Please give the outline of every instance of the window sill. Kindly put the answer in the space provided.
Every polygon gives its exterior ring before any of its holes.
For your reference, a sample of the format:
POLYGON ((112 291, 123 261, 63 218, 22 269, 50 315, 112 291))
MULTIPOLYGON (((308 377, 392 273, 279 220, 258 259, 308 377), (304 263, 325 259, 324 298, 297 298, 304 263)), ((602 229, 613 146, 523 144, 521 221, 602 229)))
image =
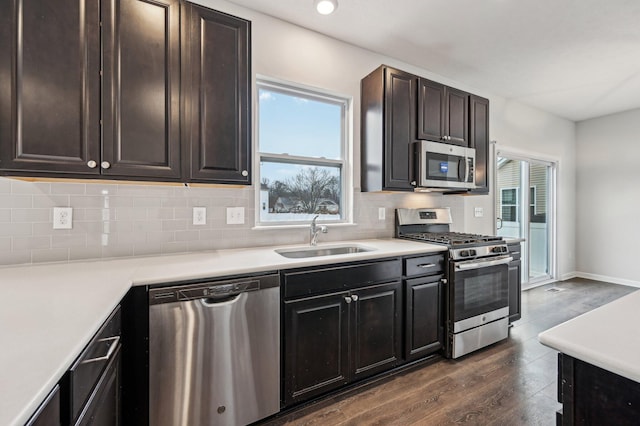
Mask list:
MULTIPOLYGON (((266 230, 299 229, 306 229, 310 227, 310 221, 309 223, 299 224, 291 224, 269 225, 257 225, 251 228, 253 230, 259 230, 257 231, 266 230)), ((317 224, 319 225, 326 226, 330 228, 341 227, 350 227, 357 226, 357 223, 351 222, 330 223, 323 222, 317 224)))

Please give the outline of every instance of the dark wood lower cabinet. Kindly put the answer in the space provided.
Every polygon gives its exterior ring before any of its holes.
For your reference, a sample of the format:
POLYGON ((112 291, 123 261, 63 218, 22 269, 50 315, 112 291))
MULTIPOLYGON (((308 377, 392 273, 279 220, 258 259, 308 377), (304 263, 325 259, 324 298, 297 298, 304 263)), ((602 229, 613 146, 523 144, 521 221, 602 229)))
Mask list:
POLYGON ((284 304, 285 331, 284 336, 284 351, 285 405, 305 400, 346 384, 348 380, 348 343, 349 334, 348 307, 344 300, 345 294, 338 293, 291 302, 284 304))
POLYGON ((521 243, 514 243, 512 244, 508 244, 509 252, 514 260, 508 264, 509 309, 509 322, 518 321, 521 317, 521 293, 522 289, 521 280, 521 243))
POLYGON ((60 408, 61 408, 60 389, 59 385, 56 385, 54 389, 50 393, 45 400, 40 406, 36 412, 24 426, 57 426, 61 425, 60 408))
POLYGON ((342 386, 352 381, 364 378, 393 367, 401 361, 401 322, 402 302, 401 284, 399 281, 341 292, 284 302, 284 329, 283 340, 284 368, 284 404, 290 405, 307 400, 342 386))
POLYGON ((405 280, 405 314, 406 318, 405 329, 405 360, 414 360, 435 353, 443 347, 443 327, 441 302, 442 298, 442 275, 405 280))
POLYGON ((640 383, 618 375, 593 365, 564 354, 559 354, 559 368, 558 381, 560 385, 558 399, 563 405, 562 411, 557 413, 557 425, 637 425, 640 418, 640 383))
POLYGON ((354 325, 352 329, 353 380, 360 379, 394 367, 401 359, 402 328, 401 330, 402 297, 401 286, 399 282, 395 282, 362 289, 358 289, 351 292, 352 303, 350 304, 354 325))
POLYGON ((121 424, 121 364, 120 345, 114 353, 110 362, 95 388, 86 406, 75 423, 75 425, 110 426, 117 426, 121 424))

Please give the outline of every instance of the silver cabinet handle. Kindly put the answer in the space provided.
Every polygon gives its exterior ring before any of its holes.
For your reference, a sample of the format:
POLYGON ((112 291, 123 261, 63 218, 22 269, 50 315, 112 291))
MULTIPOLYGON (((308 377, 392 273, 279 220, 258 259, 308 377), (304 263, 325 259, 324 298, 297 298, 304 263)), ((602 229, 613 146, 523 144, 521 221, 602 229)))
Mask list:
POLYGON ((466 270, 477 269, 506 264, 510 263, 514 259, 509 255, 492 258, 496 260, 486 260, 474 261, 462 262, 456 265, 455 268, 457 270, 466 270))
POLYGON ((108 361, 117 347, 120 340, 120 336, 114 336, 114 337, 99 339, 98 342, 106 342, 111 341, 112 343, 106 355, 99 357, 83 360, 80 364, 94 363, 92 362, 108 361))
POLYGON ((354 302, 357 302, 359 298, 358 295, 352 295, 351 298, 354 302))
POLYGON ((243 170, 241 173, 241 175, 245 177, 248 176, 248 172, 247 170, 243 170))
POLYGON ((352 302, 352 298, 348 296, 345 296, 344 298, 346 303, 349 304, 352 302))
POLYGON ((97 162, 93 160, 91 160, 87 162, 87 165, 88 167, 93 169, 94 168, 97 166, 97 162))
POLYGON ((101 167, 104 169, 109 169, 111 166, 109 162, 108 161, 104 161, 101 163, 101 167))
POLYGON ((428 263, 430 264, 420 264, 416 266, 419 268, 431 268, 436 266, 436 264, 432 263, 428 263))

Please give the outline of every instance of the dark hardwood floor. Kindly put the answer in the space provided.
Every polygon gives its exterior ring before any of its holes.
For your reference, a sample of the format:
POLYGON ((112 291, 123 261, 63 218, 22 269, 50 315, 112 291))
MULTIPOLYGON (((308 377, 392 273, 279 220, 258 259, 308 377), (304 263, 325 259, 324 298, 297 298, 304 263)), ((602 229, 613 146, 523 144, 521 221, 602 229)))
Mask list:
POLYGON ((522 319, 514 323, 508 339, 457 360, 441 360, 435 363, 414 368, 405 372, 323 400, 266 423, 272 425, 435 425, 457 424, 480 425, 555 425, 555 411, 561 407, 556 401, 557 385, 556 380, 557 352, 540 344, 537 339, 538 333, 636 290, 636 288, 581 279, 575 279, 542 286, 522 293, 522 319), (547 291, 551 288, 562 289, 558 292, 547 291))

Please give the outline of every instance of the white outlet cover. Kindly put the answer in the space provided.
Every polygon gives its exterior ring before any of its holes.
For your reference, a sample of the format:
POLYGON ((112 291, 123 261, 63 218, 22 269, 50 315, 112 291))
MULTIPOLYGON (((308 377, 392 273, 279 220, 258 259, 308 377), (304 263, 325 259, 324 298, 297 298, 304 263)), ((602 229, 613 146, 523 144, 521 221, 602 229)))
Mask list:
POLYGON ((483 208, 481 207, 475 207, 474 212, 474 216, 478 218, 481 217, 483 217, 483 208))
POLYGON ((244 224, 244 207, 230 207, 226 209, 227 213, 227 219, 226 224, 244 224))
POLYGON ((205 225, 206 223, 206 207, 193 207, 193 225, 205 225))
POLYGON ((379 207, 378 210, 378 219, 381 220, 385 220, 386 215, 386 211, 384 207, 379 207))
POLYGON ((73 217, 73 209, 70 207, 53 207, 53 229, 72 229, 73 217))

